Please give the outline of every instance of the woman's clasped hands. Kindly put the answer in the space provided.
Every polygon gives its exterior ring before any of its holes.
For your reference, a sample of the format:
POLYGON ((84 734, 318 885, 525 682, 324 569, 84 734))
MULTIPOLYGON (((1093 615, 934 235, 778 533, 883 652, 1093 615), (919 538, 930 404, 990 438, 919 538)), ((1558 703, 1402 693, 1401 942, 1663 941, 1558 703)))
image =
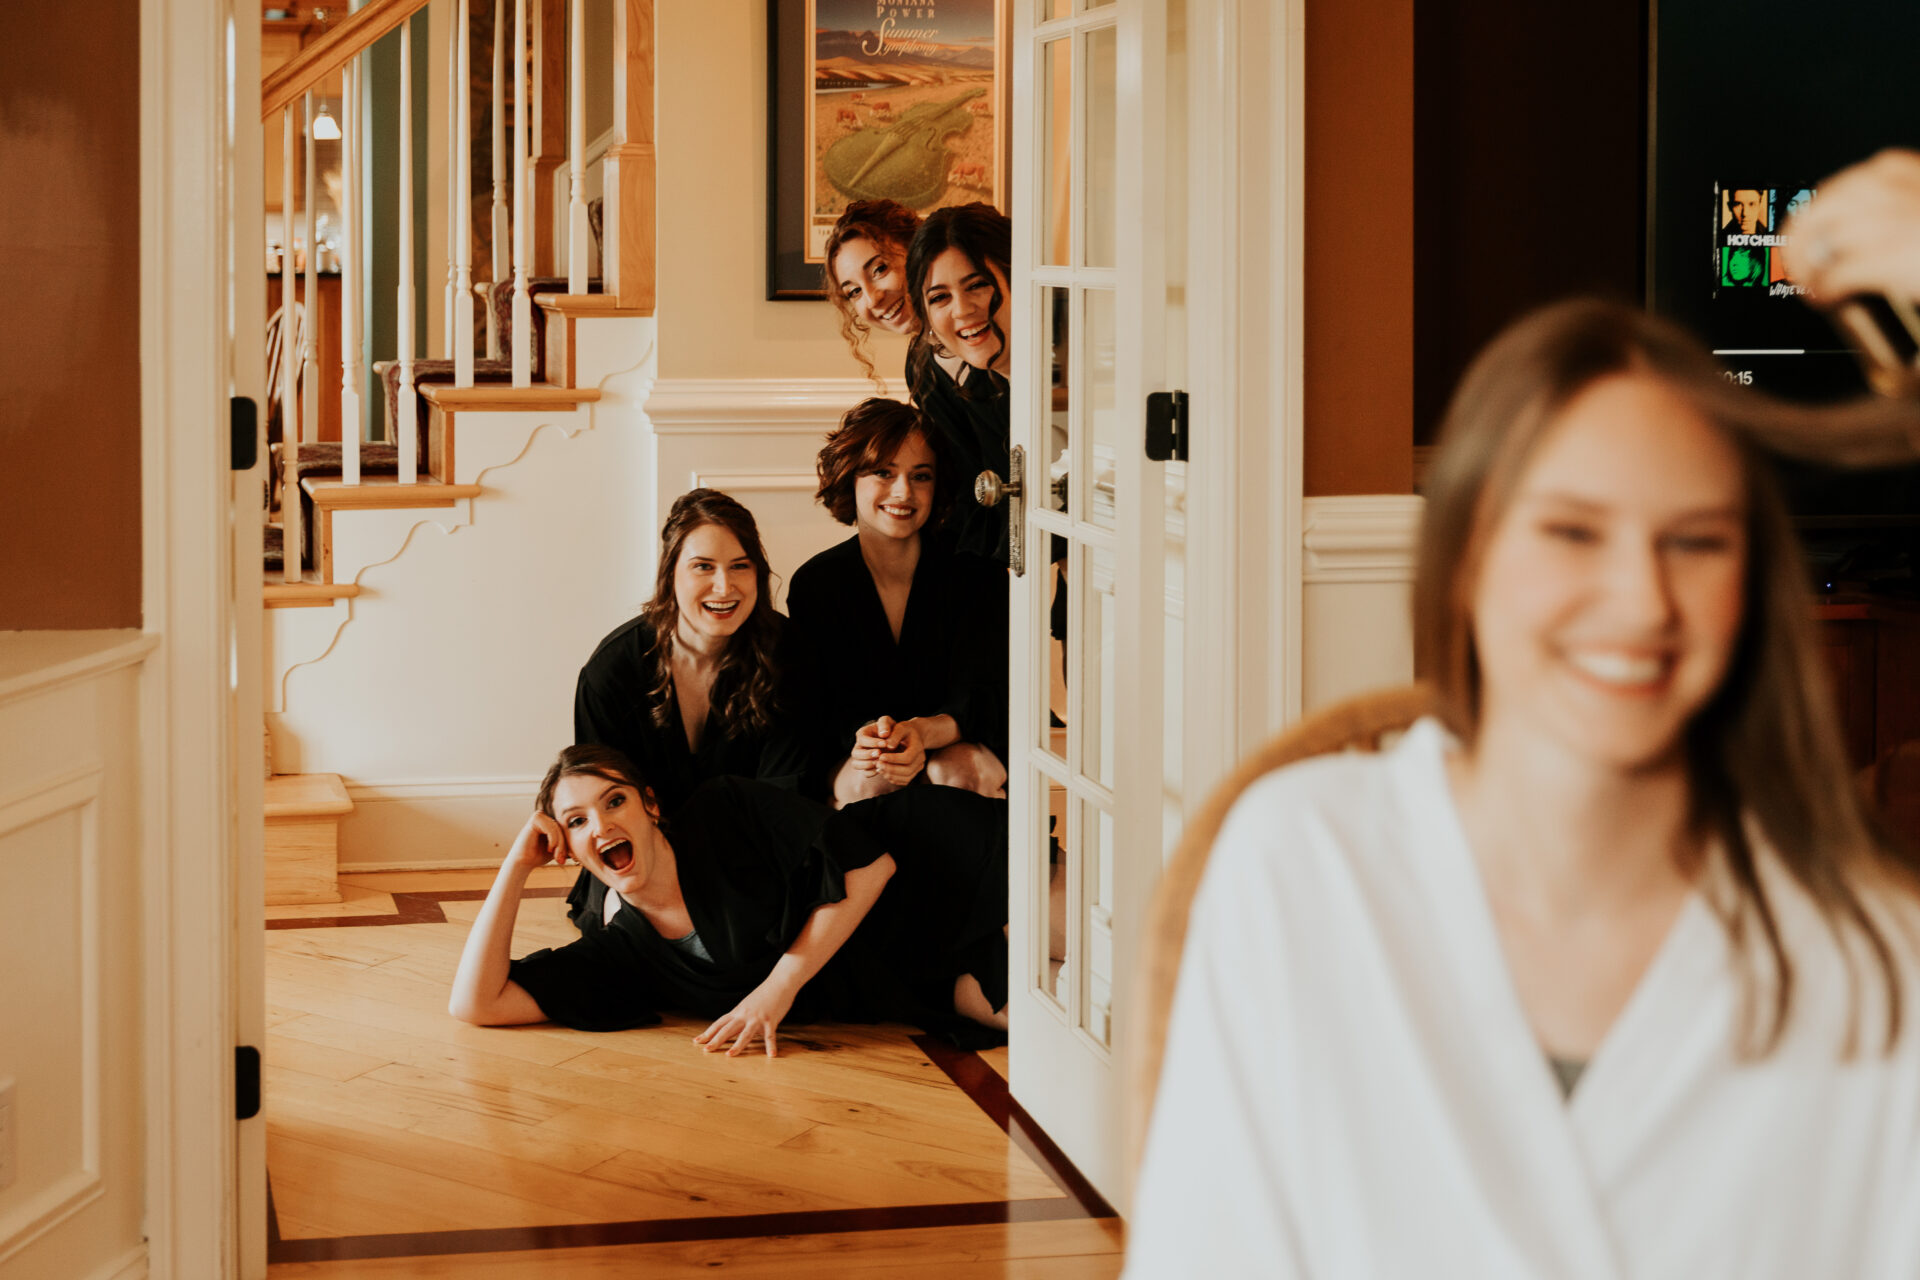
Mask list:
POLYGON ((927 749, 924 733, 917 719, 897 721, 886 715, 858 730, 850 757, 856 772, 884 784, 884 790, 898 789, 913 781, 925 768, 927 749))

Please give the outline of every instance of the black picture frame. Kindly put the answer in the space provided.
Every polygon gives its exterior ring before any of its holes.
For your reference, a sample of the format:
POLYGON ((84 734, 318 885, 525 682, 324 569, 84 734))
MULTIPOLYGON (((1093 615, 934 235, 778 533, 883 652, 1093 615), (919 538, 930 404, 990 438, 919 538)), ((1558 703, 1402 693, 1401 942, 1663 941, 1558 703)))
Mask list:
POLYGON ((811 33, 807 29, 807 0, 768 0, 768 127, 767 300, 825 300, 826 294, 820 265, 806 262, 805 167, 810 157, 806 135, 807 111, 806 54, 811 33))

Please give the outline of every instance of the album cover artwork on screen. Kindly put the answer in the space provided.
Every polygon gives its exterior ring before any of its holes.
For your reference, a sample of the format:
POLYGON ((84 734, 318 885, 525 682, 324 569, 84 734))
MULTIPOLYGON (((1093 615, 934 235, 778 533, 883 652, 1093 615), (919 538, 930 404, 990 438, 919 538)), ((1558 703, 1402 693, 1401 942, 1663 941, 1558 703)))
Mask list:
POLYGON ((1806 291, 1792 280, 1787 257, 1781 250, 1787 239, 1782 233, 1785 220, 1815 196, 1813 187, 1714 185, 1714 295, 1790 297, 1806 291))

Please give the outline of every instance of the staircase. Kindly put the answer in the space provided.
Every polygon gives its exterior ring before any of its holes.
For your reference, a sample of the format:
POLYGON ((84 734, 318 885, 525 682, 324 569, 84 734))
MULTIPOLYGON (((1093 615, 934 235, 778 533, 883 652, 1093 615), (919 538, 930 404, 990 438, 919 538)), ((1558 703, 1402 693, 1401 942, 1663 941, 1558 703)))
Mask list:
MULTIPOLYGON (((423 107, 431 129, 450 135, 448 256, 444 296, 420 300, 401 290, 395 323, 402 348, 374 361, 387 403, 363 414, 359 354, 371 301, 343 287, 340 314, 302 325, 269 374, 285 425, 265 503, 267 720, 280 791, 326 796, 351 863, 353 828, 401 794, 410 815, 388 839, 418 840, 433 860, 435 778, 458 777, 466 789, 494 787, 509 841, 532 793, 524 779, 570 737, 571 672, 597 639, 650 592, 652 513, 633 499, 647 471, 641 404, 653 377, 653 244, 652 194, 652 0, 617 3, 614 47, 594 53, 617 64, 610 144, 597 156, 585 146, 582 0, 459 0, 454 30, 424 33, 449 64, 449 84, 474 83, 473 66, 494 62, 495 173, 524 173, 508 207, 504 184, 493 188, 491 280, 473 281, 472 100, 422 104, 402 74, 401 111, 423 107), (316 330, 333 323, 340 328, 342 441, 318 439, 316 330), (429 360, 413 341, 424 306, 443 305, 446 334, 475 336, 475 306, 487 317, 486 343, 450 341, 429 360), (598 268, 587 191, 596 176, 604 190, 608 250, 598 268), (516 88, 505 69, 530 63, 547 70, 536 114, 526 76, 516 88), (497 41, 472 34, 472 9, 483 4, 496 16, 497 41), (564 41, 570 59, 542 54, 545 41, 564 41), (531 152, 534 117, 553 126, 531 152), (540 217, 540 206, 564 202, 567 217, 540 217)), ((315 244, 313 94, 330 77, 342 77, 342 206, 353 210, 369 122, 356 118, 358 63, 377 39, 418 40, 425 0, 371 0, 262 82, 267 137, 283 144, 283 223, 298 251, 315 244), (305 134, 307 194, 296 226, 294 139, 305 134)), ((338 240, 343 284, 355 279, 365 235, 349 224, 338 240)), ((398 278, 413 279, 410 211, 402 194, 398 278)), ((296 252, 283 255, 282 297, 292 302, 296 252)), ((314 298, 315 252, 306 252, 306 298, 314 298)), ((300 892, 320 895, 308 860, 300 892)))

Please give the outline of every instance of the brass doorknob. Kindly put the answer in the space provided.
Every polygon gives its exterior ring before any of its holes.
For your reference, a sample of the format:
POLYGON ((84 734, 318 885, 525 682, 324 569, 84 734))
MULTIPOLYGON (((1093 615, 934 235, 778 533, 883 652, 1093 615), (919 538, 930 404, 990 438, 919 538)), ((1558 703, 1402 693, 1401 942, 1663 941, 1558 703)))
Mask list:
POLYGON ((980 472, 974 483, 974 496, 979 505, 990 508, 996 506, 1005 498, 1018 497, 1022 492, 1022 486, 1019 480, 1003 480, 998 473, 989 468, 980 472))

